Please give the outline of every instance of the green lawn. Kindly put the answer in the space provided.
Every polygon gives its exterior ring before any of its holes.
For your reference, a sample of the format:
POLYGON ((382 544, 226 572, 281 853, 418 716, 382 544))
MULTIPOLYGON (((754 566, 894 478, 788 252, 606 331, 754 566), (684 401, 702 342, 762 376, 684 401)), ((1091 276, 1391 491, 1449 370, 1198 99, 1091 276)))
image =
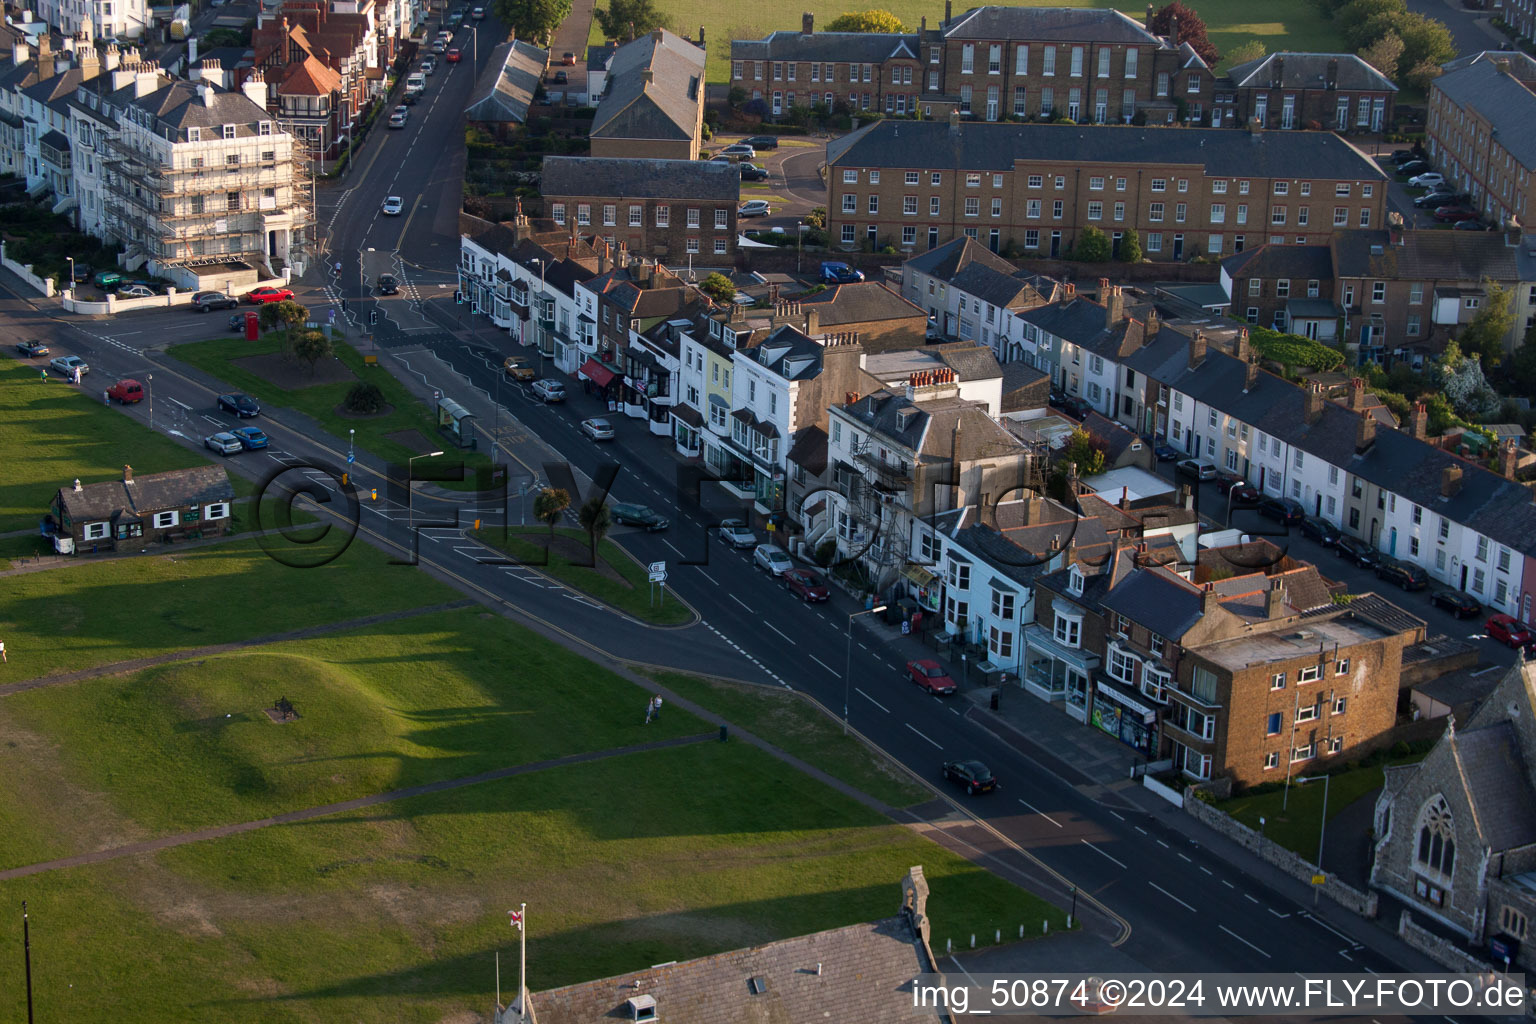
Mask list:
MULTIPOLYGON (((506 909, 527 902, 529 983, 536 990, 893 915, 906 868, 921 863, 930 882, 934 945, 993 932, 1038 934, 1043 917, 1062 927, 1062 913, 742 743, 707 743, 558 769, 370 809, 359 813, 184 847, 147 857, 0 883, 0 903, 30 902, 34 986, 48 1021, 87 1015, 110 990, 114 1017, 128 1024, 206 1016, 229 1022, 433 1022, 485 1015, 494 992, 494 952, 502 952, 503 992, 515 984, 516 933, 507 927, 506 909)), ((0 929, 0 963, 8 980, 21 959, 19 929, 0 929)), ((20 984, 0 985, 0 1017, 21 1019, 24 996, 20 984)))
MULTIPOLYGON (((207 462, 202 455, 140 425, 99 401, 100 392, 76 388, 52 377, 44 383, 37 369, 0 357, 0 453, 4 453, 6 471, 0 475, 0 533, 36 528, 57 490, 79 478, 84 484, 119 478, 124 464, 132 465, 138 475, 197 466, 207 462)), ((15 557, 9 545, 5 557, 15 557)))
POLYGON ((667 595, 659 606, 651 603, 651 589, 645 569, 612 541, 606 539, 599 545, 599 559, 610 572, 599 571, 588 552, 589 536, 578 528, 557 527, 556 534, 566 542, 555 550, 548 550, 548 527, 513 527, 504 531, 494 528, 468 531, 468 535, 495 549, 537 568, 542 572, 641 621, 663 625, 676 625, 691 622, 695 614, 672 595, 667 595))
POLYGON ((454 600, 461 595, 410 566, 388 565, 388 556, 357 541, 337 560, 319 568, 297 569, 274 562, 252 538, 168 553, 91 561, 87 555, 70 567, 6 577, 0 588, 0 633, 7 645, 9 661, 0 665, 0 685, 65 671, 282 632, 319 624, 454 600))
POLYGON ((793 755, 895 808, 905 807, 930 798, 934 794, 913 781, 896 766, 854 738, 844 734, 842 726, 819 713, 798 696, 784 691, 702 678, 678 673, 651 673, 657 682, 687 699, 747 729, 793 755))
MULTIPOLYGON (((435 414, 381 365, 367 365, 357 350, 342 342, 335 344, 338 357, 349 366, 358 379, 376 383, 393 409, 388 415, 358 419, 341 417, 334 409, 342 403, 353 382, 324 383, 293 390, 280 389, 264 377, 236 365, 231 361, 247 356, 279 352, 281 348, 278 334, 269 334, 254 343, 240 338, 223 338, 172 346, 167 353, 227 383, 231 388, 250 392, 268 406, 292 408, 318 421, 340 444, 349 440, 349 430, 356 429, 356 446, 403 466, 408 458, 422 453, 388 436, 401 431, 416 430, 433 446, 445 443, 436 427, 435 414)), ((489 458, 482 453, 456 450, 452 453, 473 476, 475 469, 489 466, 489 458)), ((443 482, 442 486, 463 490, 474 485, 473 481, 443 482)), ((424 478, 431 468, 424 461, 414 467, 418 479, 424 478)))
POLYGON ((53 795, 26 814, 11 808, 12 829, 0 827, 0 869, 97 847, 116 832, 158 836, 245 820, 539 760, 707 731, 707 726, 680 710, 646 726, 643 694, 637 687, 500 617, 465 609, 405 619, 363 629, 155 667, 128 676, 104 678, 0 697, 0 727, 19 742, 14 748, 0 744, 0 776, 46 787, 53 795), (86 794, 103 804, 86 822, 73 822, 68 792, 86 794), (302 717, 278 726, 263 711, 286 695, 302 717), (37 847, 38 820, 47 820, 62 839, 37 847))

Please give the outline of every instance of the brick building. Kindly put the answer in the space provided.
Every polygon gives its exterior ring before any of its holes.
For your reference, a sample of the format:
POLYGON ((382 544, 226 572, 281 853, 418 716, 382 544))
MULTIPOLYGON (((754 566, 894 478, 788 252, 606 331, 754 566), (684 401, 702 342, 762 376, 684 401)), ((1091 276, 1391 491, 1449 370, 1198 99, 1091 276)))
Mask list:
POLYGON ((1397 86, 1356 55, 1282 52, 1232 67, 1214 86, 1224 113, 1222 123, 1244 125, 1256 120, 1266 128, 1380 132, 1392 123, 1397 86))
POLYGON ((814 32, 814 15, 804 13, 801 32, 778 31, 760 40, 732 40, 731 84, 746 91, 750 100, 762 100, 772 117, 782 115, 788 108, 800 105, 830 107, 843 103, 851 109, 878 110, 903 114, 917 112, 922 83, 918 34, 814 32))
POLYGON ((1328 342, 1336 339, 1343 312, 1334 301, 1334 277, 1331 249, 1324 245, 1293 246, 1264 244, 1227 257, 1222 262, 1222 282, 1231 298, 1231 313, 1247 322, 1328 342))
POLYGON ((1493 54, 1492 59, 1474 61, 1431 81, 1426 125, 1427 147, 1432 163, 1459 189, 1470 193, 1472 203, 1488 221, 1501 226, 1513 218, 1523 223, 1530 216, 1536 192, 1536 144, 1529 127, 1536 122, 1536 92, 1515 73, 1514 59, 1493 54))
POLYGON ((596 110, 590 131, 591 153, 593 157, 609 157, 693 160, 699 156, 703 122, 705 54, 703 48, 666 30, 660 29, 618 47, 611 57, 600 95, 593 97, 596 110))
POLYGON ((1095 225, 1117 242, 1125 230, 1137 230, 1147 259, 1179 261, 1199 255, 1223 255, 1260 242, 1303 245, 1324 243, 1338 227, 1380 227, 1385 219, 1386 176, 1362 151, 1332 133, 1146 129, 1137 127, 965 123, 952 114, 948 122, 880 121, 832 142, 827 149, 829 231, 833 245, 846 249, 891 245, 918 252, 963 235, 983 242, 993 251, 1010 248, 1057 258, 1073 245, 1084 226, 1095 225))
POLYGON ((379 43, 366 14, 337 12, 317 0, 287 0, 275 13, 262 15, 250 38, 254 67, 277 86, 268 97, 269 106, 312 148, 328 158, 337 155, 359 127, 372 94, 382 91, 382 82, 370 79, 368 71, 379 67, 379 43))
POLYGON ((551 156, 543 160, 541 187, 548 216, 560 227, 568 227, 582 235, 594 234, 635 255, 685 259, 690 254, 733 256, 735 247, 740 178, 734 165, 693 160, 639 159, 551 156))

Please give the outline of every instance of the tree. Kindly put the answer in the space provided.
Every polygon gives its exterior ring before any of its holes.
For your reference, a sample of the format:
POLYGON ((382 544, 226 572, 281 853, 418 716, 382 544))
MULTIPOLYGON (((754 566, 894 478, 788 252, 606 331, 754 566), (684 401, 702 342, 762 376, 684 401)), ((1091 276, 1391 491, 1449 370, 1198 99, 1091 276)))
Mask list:
POLYGON ((1426 90, 1430 82, 1440 74, 1440 66, 1455 57, 1458 51, 1449 31, 1443 22, 1417 13, 1407 13, 1397 21, 1396 31, 1403 41, 1404 49, 1399 64, 1399 83, 1426 90))
POLYGON ((1109 238, 1098 228, 1091 225, 1083 230, 1074 247, 1074 259, 1085 262, 1107 262, 1111 257, 1111 244, 1109 238))
POLYGON ((1118 258, 1123 262, 1132 263, 1140 262, 1143 258, 1143 251, 1139 239, 1139 233, 1134 229, 1129 229, 1122 236, 1118 258))
POLYGON ((1388 79, 1395 80, 1397 76, 1399 63, 1404 51, 1404 42, 1395 31, 1389 31, 1359 51, 1358 56, 1388 79))
POLYGON ((492 0, 492 6, 499 20, 513 29, 519 39, 547 41, 559 25, 571 12, 572 0, 492 0))
POLYGON ((1094 442, 1085 429, 1080 426, 1073 430, 1066 444, 1058 457, 1059 463, 1075 465, 1078 478, 1096 475, 1104 471, 1106 457, 1105 450, 1094 442))
POLYGON ((609 0, 608 8, 594 8, 594 15, 606 37, 613 39, 628 38, 630 31, 638 38, 665 24, 665 17, 654 6, 650 0, 609 0))
POLYGON ((350 412, 360 414, 374 414, 382 412, 387 404, 382 390, 374 383, 367 381, 358 381, 351 386, 343 402, 345 409, 350 412))
POLYGON ((1527 395, 1536 394, 1536 325, 1527 330, 1522 344, 1513 357, 1509 365, 1509 371, 1518 387, 1521 394, 1527 395))
POLYGON ((831 32, 888 33, 903 33, 907 31, 898 17, 889 11, 881 9, 872 9, 863 11, 847 12, 829 22, 824 31, 831 32))
POLYGON ((569 492, 559 488, 544 488, 536 497, 534 503, 534 516, 549 526, 551 540, 553 539, 555 527, 570 504, 569 492))
POLYGON ((307 308, 293 300, 284 300, 279 302, 263 304, 258 312, 258 321, 263 331, 270 331, 282 326, 291 330, 308 321, 309 315, 307 308))
POLYGON ((1510 308, 1512 297, 1510 291, 1485 278, 1483 282, 1484 297, 1475 316, 1457 336, 1456 342, 1462 352, 1471 357, 1484 359, 1502 354, 1505 340, 1514 324, 1515 317, 1510 308))
POLYGON ((1440 359, 1435 363, 1432 377, 1439 387, 1440 394, 1433 397, 1446 401, 1461 416, 1474 419, 1490 415, 1499 408, 1498 397, 1486 383, 1480 361, 1474 357, 1464 355, 1457 340, 1448 343, 1440 359))
POLYGON ((1352 0, 1337 11, 1334 20, 1335 27, 1352 45, 1358 48, 1368 45, 1399 18, 1407 13, 1405 0, 1352 0), (1374 28, 1366 28, 1374 23, 1374 28))
POLYGON ((603 494, 595 494, 578 510, 578 520, 581 526, 588 534, 593 566, 597 566, 597 554, 599 546, 611 526, 611 520, 608 507, 603 494))
POLYGON ((737 290, 735 286, 728 277, 718 272, 711 272, 699 285, 699 289, 717 303, 726 305, 732 302, 737 290))
POLYGON ((297 334, 293 341, 292 350, 296 358, 308 364, 312 375, 319 361, 334 354, 334 348, 331 341, 321 330, 305 330, 297 334))
POLYGON ((1150 28, 1153 34, 1167 36, 1171 34, 1173 20, 1177 18, 1177 38, 1173 40, 1175 46, 1186 41, 1205 62, 1213 67, 1219 62, 1220 54, 1208 39, 1206 25, 1198 14, 1178 0, 1174 0, 1155 13, 1150 28))
POLYGON ((1246 41, 1235 47, 1225 55, 1225 59, 1229 66, 1234 66, 1261 59, 1266 56, 1267 50, 1262 41, 1255 38, 1246 41))

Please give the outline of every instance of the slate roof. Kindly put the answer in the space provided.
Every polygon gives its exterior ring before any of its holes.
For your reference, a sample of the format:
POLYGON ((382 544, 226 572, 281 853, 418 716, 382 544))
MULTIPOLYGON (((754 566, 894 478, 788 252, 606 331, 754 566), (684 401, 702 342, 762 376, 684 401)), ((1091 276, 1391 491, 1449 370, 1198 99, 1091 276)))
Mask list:
POLYGON ((943 31, 945 39, 1024 40, 1045 42, 1093 42, 1160 45, 1161 40, 1145 29, 1142 24, 1115 9, 1098 8, 984 6, 971 9, 950 21, 943 31))
POLYGON ((1386 180, 1386 174, 1358 148, 1331 132, 1298 131, 1250 133, 1241 130, 1152 127, 996 123, 880 120, 828 144, 827 166, 1012 171, 1015 162, 1044 158, 1054 163, 1088 164, 1101 163, 1139 164, 1151 167, 1183 164, 1204 167, 1211 176, 1333 179, 1376 182, 1386 180))
POLYGON ((1112 467, 1117 464, 1121 456, 1134 445, 1142 441, 1138 436, 1117 422, 1108 419, 1097 412, 1090 412, 1083 422, 1083 427, 1092 438, 1100 443, 1106 449, 1106 463, 1112 467))
POLYGON ((1491 851, 1501 851, 1536 843, 1536 790, 1532 786, 1529 770, 1520 753, 1520 745, 1514 726, 1507 721, 1463 732, 1449 731, 1445 741, 1453 759, 1473 813, 1478 834, 1491 851))
POLYGON ((1226 74, 1237 87, 1304 89, 1324 90, 1328 87, 1328 69, 1331 62, 1337 63, 1336 89, 1354 91, 1362 90, 1396 92, 1397 87, 1372 66, 1354 54, 1330 53, 1277 52, 1260 59, 1233 66, 1226 74))
POLYGON ((541 191, 547 196, 580 196, 656 199, 739 201, 740 177, 735 165, 705 161, 558 156, 547 156, 543 159, 541 191))
POLYGON ((1222 259, 1222 266, 1234 279, 1240 277, 1257 277, 1267 280, 1281 279, 1331 281, 1333 277, 1332 252, 1328 245, 1279 245, 1266 243, 1222 259))
POLYGON ((810 379, 819 375, 822 367, 823 346, 792 326, 785 324, 775 329, 753 347, 750 352, 756 362, 782 378, 790 381, 810 379))
POLYGON ((695 134, 702 102, 705 61, 704 50, 663 28, 622 45, 614 52, 589 134, 594 138, 689 140, 695 134), (645 83, 643 72, 649 68, 653 81, 645 83))
POLYGON ((1435 230, 1411 230, 1400 233, 1401 244, 1393 244, 1387 231, 1351 229, 1335 232, 1332 241, 1333 265, 1339 277, 1397 280, 1447 280, 1477 282, 1487 277, 1497 281, 1519 281, 1518 247, 1509 245, 1503 232, 1470 232, 1435 230))
POLYGON ((996 379, 1003 377, 1003 370, 992 350, 988 347, 968 342, 953 342, 935 346, 933 350, 945 364, 955 371, 961 381, 996 379))
POLYGON ((953 397, 931 398, 917 402, 910 401, 905 394, 882 388, 840 408, 869 432, 879 434, 919 456, 934 460, 967 463, 986 457, 1003 457, 1023 450, 1019 442, 987 415, 984 404, 953 397), (902 412, 911 412, 903 426, 902 412))
POLYGON ((838 32, 816 32, 808 36, 796 31, 776 31, 759 40, 731 40, 731 56, 733 60, 762 60, 878 63, 896 57, 916 58, 919 49, 917 34, 838 32))
MULTIPOLYGON (((880 281, 863 282, 834 285, 819 293, 795 300, 805 307, 814 307, 818 313, 820 326, 827 327, 918 317, 926 321, 926 312, 880 281)), ((720 165, 725 167, 735 173, 731 165, 720 165)))
POLYGON ((485 70, 476 82, 465 110, 465 116, 468 121, 526 123, 528 110, 548 62, 548 52, 521 41, 515 40, 497 46, 493 51, 485 70))
POLYGON ((1165 568, 1132 570, 1118 585, 1108 589, 1100 601, 1103 608, 1115 611, 1161 636, 1177 641, 1202 617, 1202 593, 1165 568))
POLYGON ((789 462, 802 466, 813 476, 821 476, 827 468, 828 456, 828 439, 826 431, 816 425, 812 425, 795 432, 792 436, 793 440, 787 458, 789 462))
POLYGON ((1433 79, 1430 92, 1441 92, 1454 105, 1475 112, 1487 120, 1498 137, 1497 141, 1528 171, 1536 169, 1536 134, 1529 129, 1536 120, 1536 93, 1511 74, 1503 74, 1492 61, 1480 61, 1433 79))
POLYGON ((626 1018, 629 997, 654 997, 657 1019, 673 1024, 730 1024, 820 1021, 834 1008, 837 1024, 884 1024, 899 1019, 939 1021, 938 1010, 921 1013, 913 1009, 912 979, 933 969, 906 920, 899 917, 868 924, 854 925, 532 994, 531 1003, 540 1024, 589 1024, 626 1018), (748 983, 755 978, 764 979, 764 991, 755 995, 748 983))
POLYGON ((121 512, 130 517, 141 517, 156 511, 187 508, 191 505, 233 500, 234 492, 224 468, 215 464, 136 477, 131 485, 119 479, 84 485, 78 493, 71 486, 58 490, 58 500, 63 510, 76 522, 109 519, 121 512))
POLYGON ((1442 72, 1447 74, 1475 64, 1484 62, 1496 65, 1499 60, 1506 60, 1510 62, 1512 73, 1523 81, 1529 82, 1536 81, 1536 59, 1518 50, 1486 50, 1477 53, 1463 56, 1441 65, 1442 72))
POLYGON ((1013 362, 1002 366, 1003 379, 1002 390, 1005 397, 1011 393, 1030 386, 1048 378, 1048 373, 1024 362, 1013 362))

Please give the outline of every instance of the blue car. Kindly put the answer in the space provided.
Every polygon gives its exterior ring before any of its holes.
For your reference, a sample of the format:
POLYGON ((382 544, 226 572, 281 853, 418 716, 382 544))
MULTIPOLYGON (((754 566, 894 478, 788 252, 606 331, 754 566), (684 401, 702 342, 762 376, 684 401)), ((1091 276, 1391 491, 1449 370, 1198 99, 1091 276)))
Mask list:
POLYGON ((269 447, 269 438, 261 429, 253 427, 240 427, 230 431, 241 443, 244 449, 249 450, 263 449, 269 447))
POLYGON ((1155 456, 1158 462, 1166 462, 1175 461, 1180 457, 1181 453, 1175 448, 1165 442, 1155 444, 1154 450, 1155 456))
POLYGON ((821 282, 828 284, 855 283, 864 281, 865 277, 862 272, 852 268, 847 263, 835 261, 824 261, 821 265, 821 282))

